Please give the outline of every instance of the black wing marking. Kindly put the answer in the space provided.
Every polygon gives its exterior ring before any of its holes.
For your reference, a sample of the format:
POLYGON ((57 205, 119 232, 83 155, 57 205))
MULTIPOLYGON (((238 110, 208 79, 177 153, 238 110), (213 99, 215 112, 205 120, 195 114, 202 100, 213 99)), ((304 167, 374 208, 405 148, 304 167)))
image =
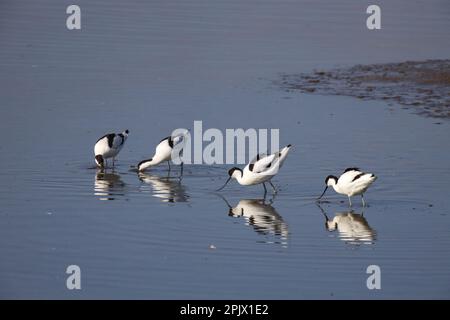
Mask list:
POLYGON ((170 147, 173 148, 173 141, 171 137, 172 136, 170 136, 163 138, 160 142, 160 143, 164 141, 164 140, 168 140, 168 142, 170 147))
POLYGON ((268 155, 265 153, 259 153, 261 154, 257 154, 255 158, 254 158, 249 162, 253 164, 266 157, 268 155))
MULTIPOLYGON (((258 154, 255 160, 252 161, 249 165, 249 169, 252 173, 254 170, 255 165, 258 161, 263 160, 268 157, 272 156, 273 155, 268 156, 265 154, 258 154)), ((258 167, 260 169, 256 172, 258 173, 262 172, 266 170, 271 167, 274 162, 279 158, 275 157, 272 161, 266 164, 265 163, 263 167, 262 164, 258 167)))
POLYGON ((344 173, 351 171, 360 171, 360 169, 356 167, 350 167, 352 168, 348 168, 344 170, 344 173))
MULTIPOLYGON (((249 169, 252 173, 253 172, 254 166, 256 164, 252 163, 250 164, 249 165, 249 169)), ((271 161, 269 164, 265 166, 265 169, 267 169, 271 167, 272 163, 271 161)))
POLYGON ((357 175, 353 178, 352 182, 353 182, 363 176, 367 174, 365 173, 361 173, 357 175))
POLYGON ((125 141, 124 136, 121 132, 120 134, 117 135, 121 138, 121 142, 120 145, 123 145, 125 141))
POLYGON ((109 133, 111 134, 107 134, 98 139, 97 142, 98 144, 98 142, 106 137, 108 141, 108 146, 111 148, 113 144, 114 137, 117 135, 113 133, 109 133))

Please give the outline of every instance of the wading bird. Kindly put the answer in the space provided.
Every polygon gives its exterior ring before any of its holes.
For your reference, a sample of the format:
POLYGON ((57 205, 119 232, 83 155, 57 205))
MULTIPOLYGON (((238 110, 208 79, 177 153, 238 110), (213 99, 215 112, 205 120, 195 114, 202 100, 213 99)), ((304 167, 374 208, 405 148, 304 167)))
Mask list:
POLYGON ((279 151, 269 155, 259 155, 244 168, 244 170, 236 167, 233 168, 228 171, 229 178, 222 187, 217 190, 218 191, 223 189, 231 179, 236 179, 239 184, 245 186, 260 184, 262 184, 264 188, 264 196, 267 192, 265 182, 269 183, 276 193, 276 189, 270 180, 276 175, 284 162, 291 147, 290 144, 279 151))
MULTIPOLYGON (((166 137, 160 141, 155 150, 154 156, 152 158, 141 161, 138 165, 137 168, 139 172, 142 172, 149 168, 157 165, 163 162, 167 161, 168 166, 170 171, 171 167, 170 166, 170 160, 173 160, 173 152, 174 148, 180 148, 180 156, 182 151, 181 148, 184 143, 186 138, 186 134, 178 134, 180 135, 166 137)), ((183 162, 181 162, 181 171, 180 175, 183 176, 183 162)))
POLYGON ((357 195, 361 195, 362 201, 363 206, 366 206, 363 195, 367 190, 370 186, 377 178, 374 174, 370 173, 365 173, 361 171, 357 168, 347 168, 342 175, 338 178, 332 175, 327 176, 325 180, 326 187, 321 196, 316 200, 320 200, 327 191, 328 187, 332 186, 337 193, 349 196, 348 197, 350 206, 352 206, 351 197, 357 195))
POLYGON ((124 144, 128 137, 129 131, 130 130, 126 130, 121 133, 116 134, 114 133, 107 134, 100 138, 96 143, 94 149, 95 161, 97 165, 102 168, 106 167, 107 163, 106 159, 113 158, 113 167, 115 163, 115 158, 122 148, 124 144))

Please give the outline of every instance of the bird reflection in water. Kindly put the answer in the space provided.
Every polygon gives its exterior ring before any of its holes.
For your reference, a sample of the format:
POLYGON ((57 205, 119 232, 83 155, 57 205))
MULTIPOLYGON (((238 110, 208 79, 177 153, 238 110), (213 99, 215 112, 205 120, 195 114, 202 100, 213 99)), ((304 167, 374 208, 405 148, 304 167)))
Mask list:
POLYGON ((339 238, 349 244, 355 245, 366 244, 374 244, 376 240, 376 231, 371 228, 363 214, 364 213, 359 214, 354 212, 353 210, 349 211, 341 212, 336 213, 332 220, 330 219, 322 208, 323 207, 318 206, 325 218, 325 227, 327 231, 332 232, 337 230, 339 234, 339 238))
POLYGON ((145 173, 139 173, 138 176, 140 180, 146 184, 151 185, 152 189, 152 195, 157 198, 158 198, 163 202, 171 203, 182 202, 189 202, 189 195, 187 195, 185 188, 181 183, 181 180, 177 178, 163 177, 158 176, 145 173))
POLYGON ((124 196, 125 192, 125 183, 121 179, 120 175, 113 172, 108 173, 104 170, 97 170, 95 178, 94 191, 94 195, 99 197, 99 200, 115 200, 119 196, 124 196))
POLYGON ((262 242, 280 244, 284 247, 287 247, 288 233, 288 226, 281 216, 272 205, 273 199, 267 203, 265 199, 243 199, 234 207, 231 206, 226 199, 219 195, 226 203, 229 209, 228 213, 229 217, 244 218, 247 225, 252 226, 255 232, 259 234, 267 237, 267 240, 262 242), (271 241, 270 237, 276 238, 271 241))

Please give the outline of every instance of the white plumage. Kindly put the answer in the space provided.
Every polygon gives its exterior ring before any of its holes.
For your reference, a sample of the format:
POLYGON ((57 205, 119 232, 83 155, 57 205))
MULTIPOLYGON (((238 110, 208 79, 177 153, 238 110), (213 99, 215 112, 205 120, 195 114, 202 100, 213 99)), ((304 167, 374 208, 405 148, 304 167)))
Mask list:
POLYGON ((322 197, 331 185, 337 193, 349 196, 348 197, 350 206, 352 206, 351 197, 357 195, 361 195, 363 206, 366 206, 363 195, 371 185, 377 178, 373 173, 367 173, 363 172, 357 168, 347 168, 342 175, 338 179, 336 176, 330 175, 325 179, 326 188, 322 194, 318 199, 322 198, 322 197))
POLYGON ((94 151, 95 159, 97 166, 104 168, 107 164, 106 162, 108 158, 113 158, 113 167, 114 165, 115 158, 123 147, 125 142, 128 138, 129 130, 126 130, 121 133, 117 134, 113 133, 107 134, 100 138, 96 143, 94 147, 94 151))
POLYGON ((288 145, 279 151, 269 155, 259 155, 242 170, 242 169, 235 167, 229 170, 229 178, 221 188, 216 191, 218 191, 224 188, 227 183, 232 179, 236 179, 239 184, 244 186, 260 184, 262 183, 266 194, 267 190, 264 182, 269 182, 273 189, 277 191, 270 180, 276 175, 283 164, 292 145, 288 145))
MULTIPOLYGON (((166 137, 166 138, 162 139, 155 149, 155 152, 152 158, 144 160, 139 163, 137 167, 139 172, 142 172, 149 168, 157 165, 163 162, 167 161, 169 166, 170 171, 170 160, 172 160, 174 148, 179 148, 182 152, 182 147, 185 142, 186 134, 178 134, 180 135, 166 137)), ((181 175, 183 172, 183 162, 181 162, 181 175)))

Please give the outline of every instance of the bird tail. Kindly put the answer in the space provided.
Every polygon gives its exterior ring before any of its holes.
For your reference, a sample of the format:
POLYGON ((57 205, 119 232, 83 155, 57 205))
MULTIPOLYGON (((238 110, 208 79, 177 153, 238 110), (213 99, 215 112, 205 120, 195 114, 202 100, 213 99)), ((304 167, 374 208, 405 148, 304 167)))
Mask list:
POLYGON ((370 184, 374 182, 377 178, 378 177, 371 173, 367 173, 365 174, 359 179, 361 183, 368 183, 370 184))
POLYGON ((293 145, 289 144, 288 145, 284 147, 284 148, 280 150, 279 155, 280 167, 281 165, 284 161, 292 146, 293 145))

